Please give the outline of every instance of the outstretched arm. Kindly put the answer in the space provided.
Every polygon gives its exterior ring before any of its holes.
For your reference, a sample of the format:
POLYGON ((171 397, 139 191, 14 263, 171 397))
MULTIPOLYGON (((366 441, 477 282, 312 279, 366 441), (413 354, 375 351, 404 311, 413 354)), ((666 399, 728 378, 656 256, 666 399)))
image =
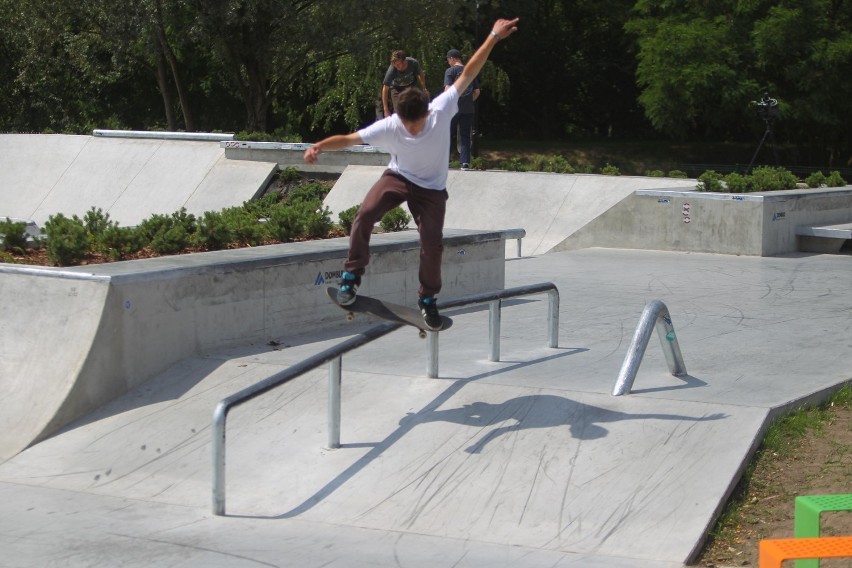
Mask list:
POLYGON ((324 151, 333 151, 364 143, 358 132, 345 135, 334 135, 326 138, 314 144, 307 149, 304 154, 304 161, 310 164, 314 164, 317 160, 320 153, 324 151))
POLYGON ((465 66, 463 72, 455 81, 454 85, 459 93, 463 93, 481 70, 497 42, 507 38, 517 30, 516 25, 520 18, 515 18, 510 20, 504 19, 497 20, 483 43, 477 50, 465 66))

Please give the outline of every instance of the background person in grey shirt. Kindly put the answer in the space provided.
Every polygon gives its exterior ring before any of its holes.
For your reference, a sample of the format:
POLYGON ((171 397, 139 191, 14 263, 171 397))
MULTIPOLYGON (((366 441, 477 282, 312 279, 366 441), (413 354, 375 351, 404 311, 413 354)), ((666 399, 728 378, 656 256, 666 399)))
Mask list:
POLYGON ((406 88, 414 86, 419 82, 420 88, 428 94, 425 78, 425 73, 417 60, 411 57, 407 57, 403 50, 396 50, 392 53, 391 62, 383 81, 382 94, 382 100, 384 115, 386 117, 391 115, 388 99, 389 92, 394 104, 395 111, 397 98, 400 92, 406 88))

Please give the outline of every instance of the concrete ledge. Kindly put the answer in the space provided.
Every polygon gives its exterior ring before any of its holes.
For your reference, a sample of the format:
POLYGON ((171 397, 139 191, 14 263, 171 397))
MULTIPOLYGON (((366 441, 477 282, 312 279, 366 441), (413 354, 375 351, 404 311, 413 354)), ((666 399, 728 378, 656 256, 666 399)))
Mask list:
POLYGON ((838 239, 852 239, 852 223, 813 227, 803 226, 797 227, 796 234, 802 236, 808 236, 829 238, 838 239))
POLYGON ((807 252, 830 253, 835 254, 841 251, 852 237, 852 223, 822 226, 801 226, 797 227, 796 232, 798 239, 798 246, 799 250, 807 252))
MULTIPOLYGON (((329 302, 323 288, 337 283, 348 248, 348 238, 305 242, 59 269, 0 264, 0 321, 4 321, 0 338, 0 462, 161 372, 180 360, 231 346, 275 341, 298 342, 301 336, 347 326, 341 310, 329 302), (21 333, 36 328, 39 333, 21 333)), ((502 286, 505 280, 504 239, 518 232, 445 230, 442 299, 448 299, 482 292, 502 286)), ((360 292, 403 304, 415 304, 418 290, 419 234, 415 231, 373 235, 371 263, 360 292)))
POLYGON ((301 171, 310 173, 315 172, 340 174, 350 165, 386 166, 390 160, 390 154, 379 148, 367 145, 350 147, 340 151, 322 153, 316 164, 306 164, 303 159, 304 151, 312 145, 308 143, 289 143, 238 141, 226 141, 219 144, 225 151, 225 155, 228 159, 267 162, 275 162, 281 169, 291 166, 297 167, 301 171))
MULTIPOLYGON (((852 188, 841 188, 783 191, 759 194, 731 194, 675 191, 639 190, 563 241, 555 250, 571 250, 590 247, 624 248, 769 256, 813 250, 804 245, 797 229, 803 226, 818 226, 848 223, 852 217, 852 188)), ((821 250, 817 252, 837 252, 841 245, 835 242, 833 250, 821 250)))
POLYGON ((100 129, 96 129, 92 131, 92 136, 112 138, 138 138, 151 139, 174 140, 215 141, 233 140, 234 134, 228 133, 179 132, 159 131, 108 130, 100 129))

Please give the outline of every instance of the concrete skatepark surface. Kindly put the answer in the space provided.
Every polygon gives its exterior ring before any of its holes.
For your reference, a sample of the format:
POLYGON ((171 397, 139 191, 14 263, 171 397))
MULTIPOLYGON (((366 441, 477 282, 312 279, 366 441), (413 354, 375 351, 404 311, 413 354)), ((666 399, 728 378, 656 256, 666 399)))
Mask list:
POLYGON ((206 211, 215 211, 250 200, 263 190, 276 169, 275 164, 256 162, 227 160, 218 141, 106 138, 96 136, 0 134, 0 153, 3 157, 3 166, 0 170, 0 217, 36 222, 41 228, 51 215, 62 213, 68 217, 75 214, 82 218, 91 207, 99 208, 122 226, 133 226, 155 213, 169 215, 185 207, 189 213, 199 215, 206 211))
MULTIPOLYGON (((211 350, 183 359, 48 438, 0 462, 0 566, 378 566, 681 568, 697 551, 772 418, 801 404, 818 402, 852 378, 849 256, 798 253, 772 257, 592 248, 553 253, 553 248, 640 188, 689 190, 695 180, 451 171, 447 227, 469 229, 526 229, 523 258, 513 259, 515 242, 506 242, 505 287, 554 282, 560 291, 559 347, 547 347, 547 301, 537 296, 503 302, 500 362, 488 361, 488 310, 478 306, 449 311, 455 326, 440 336, 440 376, 426 379, 426 342, 404 327, 343 357, 341 448, 327 450, 328 371, 314 370, 235 410, 228 422, 226 516, 212 515, 211 415, 218 401, 344 340, 368 326, 360 321, 321 333, 305 333, 211 350), (656 337, 651 337, 630 395, 610 395, 645 304, 662 300, 670 312, 689 375, 672 377, 656 337)), ((82 215, 94 204, 124 225, 184 206, 214 211, 249 199, 265 185, 276 164, 225 160, 218 142, 105 141, 89 137, 0 135, 0 152, 13 158, 0 173, 0 215, 40 222, 56 212, 82 215)), ((51 419, 48 401, 75 387, 63 380, 82 365, 68 350, 58 358, 56 344, 93 336, 99 314, 85 308, 107 292, 97 279, 44 289, 38 334, 5 303, 0 318, 15 330, 16 359, 8 341, 0 343, 0 371, 23 365, 34 380, 5 386, 6 402, 37 403, 20 421, 0 416, 2 428, 37 430, 51 419), (62 295, 64 305, 80 306, 68 314, 52 308, 62 295)), ((357 203, 383 167, 348 167, 326 202, 335 213, 357 203)), ((10 291, 19 276, 0 273, 10 291)))
MULTIPOLYGON (((546 253, 577 231, 639 189, 694 190, 697 182, 690 179, 661 178, 622 176, 617 177, 596 175, 564 175, 540 172, 472 171, 450 170, 447 185, 449 195, 445 223, 446 227, 462 227, 470 229, 495 229, 524 228, 527 232, 523 242, 524 254, 533 255, 546 253)), ((344 171, 325 201, 336 217, 340 212, 360 203, 369 188, 381 175, 385 168, 374 166, 350 166, 344 171)), ((515 243, 507 243, 508 252, 515 243)))
POLYGON ((586 249, 507 261, 506 287, 551 281, 561 290, 559 348, 546 347, 546 301, 536 297, 506 302, 503 312, 501 361, 487 362, 487 310, 468 308, 452 313, 454 327, 441 336, 440 377, 425 379, 425 346, 413 330, 402 329, 344 356, 341 449, 325 450, 327 373, 317 369, 234 411, 228 427, 227 517, 211 515, 211 414, 217 401, 344 339, 343 335, 305 336, 279 346, 247 345, 181 361, 166 372, 55 435, 0 465, 0 546, 3 566, 503 566, 680 567, 696 551, 772 416, 802 402, 819 400, 850 377, 849 257, 803 254, 769 258, 610 249, 586 249), (655 337, 648 346, 631 394, 615 398, 610 393, 645 303, 661 299, 670 310, 689 376, 671 377, 655 337))

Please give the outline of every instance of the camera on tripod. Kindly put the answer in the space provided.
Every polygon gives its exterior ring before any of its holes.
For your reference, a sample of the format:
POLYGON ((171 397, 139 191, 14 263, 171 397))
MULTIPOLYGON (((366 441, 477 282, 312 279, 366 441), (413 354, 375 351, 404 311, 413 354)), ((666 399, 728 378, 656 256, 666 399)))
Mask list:
POLYGON ((780 117, 780 110, 778 106, 778 101, 770 96, 768 92, 764 92, 762 99, 759 101, 752 101, 751 104, 755 107, 758 114, 765 122, 766 126, 766 130, 748 166, 745 170, 747 174, 752 168, 764 143, 768 138, 771 143, 773 153, 775 160, 776 166, 780 168, 780 162, 772 128, 774 120, 780 117))
POLYGON ((760 101, 752 101, 752 104, 756 107, 758 115, 766 121, 774 120, 780 117, 780 110, 778 106, 778 101, 770 96, 766 91, 760 101))

